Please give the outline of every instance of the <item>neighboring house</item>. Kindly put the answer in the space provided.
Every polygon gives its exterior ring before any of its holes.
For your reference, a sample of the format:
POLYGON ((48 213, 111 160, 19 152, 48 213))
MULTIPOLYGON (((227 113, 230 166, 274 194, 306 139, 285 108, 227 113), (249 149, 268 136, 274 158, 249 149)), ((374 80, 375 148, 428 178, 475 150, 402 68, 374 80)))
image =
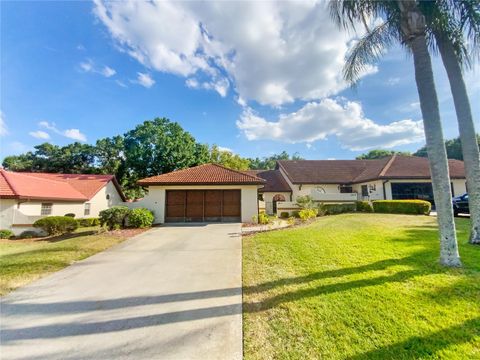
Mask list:
POLYGON ((123 202, 125 198, 114 176, 110 175, 68 174, 36 173, 28 173, 12 172, 0 169, 0 229, 9 229, 18 234, 25 230, 31 230, 34 222, 42 217, 51 216, 63 216, 70 213, 75 214, 75 218, 97 217, 100 211, 123 202))
POLYGON ((258 195, 260 211, 266 211, 266 213, 271 214, 277 213, 277 203, 286 201, 288 202, 292 201, 292 190, 286 179, 285 179, 280 170, 248 170, 247 173, 258 177, 266 181, 265 185, 258 190, 259 196, 258 195))
POLYGON ((148 188, 148 194, 141 200, 128 204, 132 207, 146 207, 154 212, 156 223, 173 222, 252 222, 254 216, 258 216, 258 188, 264 184, 265 180, 247 173, 230 169, 214 164, 205 164, 198 166, 140 180, 137 184, 148 188))
MULTIPOLYGON (((310 195, 315 201, 324 202, 349 202, 359 200, 423 199, 433 203, 433 196, 428 159, 421 157, 394 155, 386 158, 371 160, 283 160, 277 162, 277 167, 292 190, 292 202, 299 196, 310 195)), ((458 160, 449 160, 449 167, 453 196, 460 195, 466 192, 466 182, 463 162, 458 160)), ((281 204, 290 210, 294 204, 281 204)))

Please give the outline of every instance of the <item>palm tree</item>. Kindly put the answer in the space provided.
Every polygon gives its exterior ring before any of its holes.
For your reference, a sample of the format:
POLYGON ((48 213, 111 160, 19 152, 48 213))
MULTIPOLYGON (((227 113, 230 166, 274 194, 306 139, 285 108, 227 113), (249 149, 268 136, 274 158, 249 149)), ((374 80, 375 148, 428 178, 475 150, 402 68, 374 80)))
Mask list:
POLYGON ((437 97, 428 45, 425 18, 414 0, 381 1, 371 0, 364 0, 352 1, 340 0, 330 3, 330 7, 333 18, 340 25, 347 27, 354 27, 356 22, 362 21, 368 30, 366 35, 356 44, 345 65, 344 76, 349 82, 354 82, 367 64, 375 61, 382 55, 384 48, 398 42, 405 47, 412 53, 414 62, 415 76, 422 114, 426 139, 426 144, 429 161, 440 236, 440 263, 447 266, 461 266, 456 236, 455 226, 451 201, 451 193, 448 163, 444 142, 437 97), (369 31, 365 18, 382 16, 385 22, 369 31))
POLYGON ((430 30, 442 59, 449 81, 456 112, 466 174, 471 220, 470 244, 480 244, 480 155, 470 103, 462 72, 462 65, 468 67, 471 61, 465 45, 464 34, 466 33, 469 40, 473 45, 475 51, 480 43, 480 2, 476 0, 458 0, 452 4, 446 1, 431 1, 419 3, 419 8, 426 17, 427 25, 430 30))

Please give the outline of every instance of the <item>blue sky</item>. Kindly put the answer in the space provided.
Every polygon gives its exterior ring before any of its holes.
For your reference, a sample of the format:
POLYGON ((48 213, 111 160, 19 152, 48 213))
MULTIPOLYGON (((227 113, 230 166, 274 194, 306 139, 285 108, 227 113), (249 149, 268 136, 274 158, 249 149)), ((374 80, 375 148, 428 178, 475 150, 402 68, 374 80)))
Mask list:
MULTIPOLYGON (((386 148, 414 151, 423 145, 421 117, 413 74, 412 60, 399 48, 391 49, 377 65, 369 69, 354 91, 342 83, 340 71, 344 56, 358 35, 339 32, 330 21, 324 4, 304 3, 196 3, 111 3, 79 1, 65 2, 1 2, 1 92, 2 130, 0 157, 23 152, 44 141, 62 145, 77 140, 93 144, 98 138, 121 134, 143 121, 157 117, 166 117, 178 122, 199 141, 228 148, 243 156, 264 156, 284 150, 311 159, 350 159, 371 148, 386 148)), ((456 121, 447 81, 441 63, 434 58, 434 67, 446 139, 457 136, 456 121)), ((478 69, 465 74, 477 128, 480 120, 480 84, 478 69)))

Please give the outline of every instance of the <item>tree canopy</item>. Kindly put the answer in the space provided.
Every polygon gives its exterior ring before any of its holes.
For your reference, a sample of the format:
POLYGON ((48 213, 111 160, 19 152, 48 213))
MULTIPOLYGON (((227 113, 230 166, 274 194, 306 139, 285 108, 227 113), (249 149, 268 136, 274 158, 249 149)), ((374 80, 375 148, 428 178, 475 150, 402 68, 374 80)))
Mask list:
MULTIPOLYGON (((447 153, 447 157, 450 159, 455 159, 464 161, 463 160, 463 156, 461 142, 459 137, 456 138, 448 140, 445 141, 445 145, 447 153)), ((413 154, 414 156, 427 157, 427 151, 425 146, 418 150, 413 154)), ((480 135, 477 134, 477 141, 480 147, 480 135)))
POLYGON ((388 150, 378 149, 373 149, 375 150, 371 150, 368 152, 356 157, 357 160, 378 159, 393 155, 395 154, 402 155, 410 156, 412 154, 409 152, 404 152, 388 150))
POLYGON ((276 161, 281 160, 302 160, 298 153, 294 153, 293 155, 289 155, 286 151, 283 151, 279 154, 274 154, 268 157, 250 159, 250 169, 261 169, 259 170, 275 169, 276 161))

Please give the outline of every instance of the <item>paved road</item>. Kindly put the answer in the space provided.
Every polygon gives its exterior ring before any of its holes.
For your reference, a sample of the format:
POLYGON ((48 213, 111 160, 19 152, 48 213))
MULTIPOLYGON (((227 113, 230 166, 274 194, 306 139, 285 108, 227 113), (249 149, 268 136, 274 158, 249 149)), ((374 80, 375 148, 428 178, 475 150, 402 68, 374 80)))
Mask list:
POLYGON ((239 224, 211 224, 194 226, 172 226, 153 229, 104 252, 91 257, 19 290, 1 299, 1 359, 223 359, 242 359, 241 237, 239 224))

